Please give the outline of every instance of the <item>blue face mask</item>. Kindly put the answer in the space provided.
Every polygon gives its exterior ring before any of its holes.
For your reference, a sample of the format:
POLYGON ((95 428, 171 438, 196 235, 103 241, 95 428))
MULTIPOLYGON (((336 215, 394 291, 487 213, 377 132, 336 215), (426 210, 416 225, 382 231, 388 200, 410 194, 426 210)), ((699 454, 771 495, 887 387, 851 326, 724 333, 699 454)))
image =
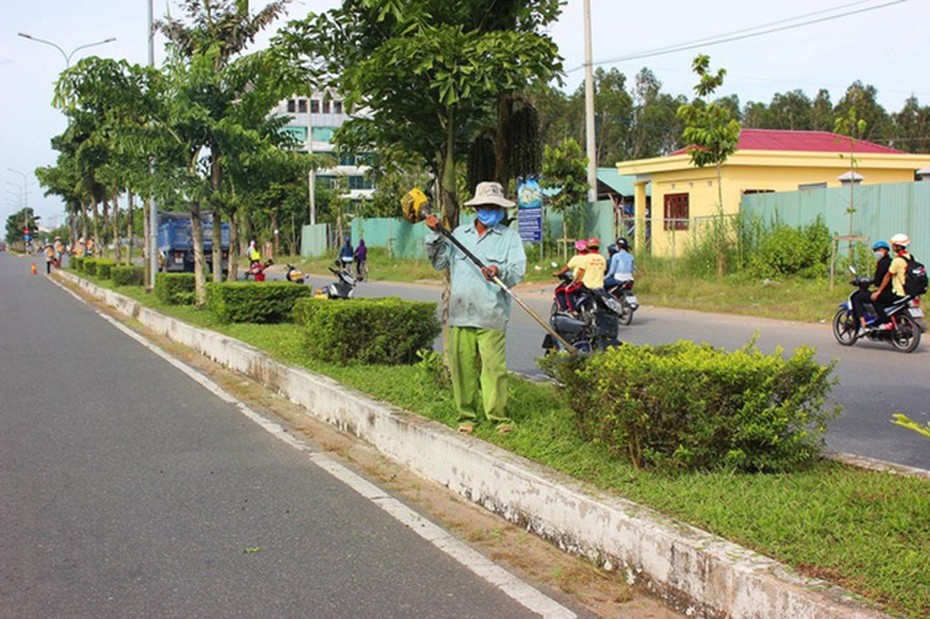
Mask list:
POLYGON ((503 209, 485 208, 479 208, 477 211, 477 219, 485 226, 490 228, 500 223, 504 218, 505 213, 503 209))
POLYGON ((883 257, 883 253, 879 251, 875 251, 874 254, 874 255, 876 259, 880 259, 883 257))

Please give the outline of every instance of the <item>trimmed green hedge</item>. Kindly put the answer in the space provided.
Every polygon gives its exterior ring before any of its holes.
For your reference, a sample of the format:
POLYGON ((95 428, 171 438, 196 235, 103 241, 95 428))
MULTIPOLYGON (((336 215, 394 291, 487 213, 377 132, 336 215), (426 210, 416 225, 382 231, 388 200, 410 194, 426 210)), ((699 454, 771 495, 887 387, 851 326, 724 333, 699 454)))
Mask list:
POLYGON ((301 298, 312 294, 313 288, 288 282, 228 282, 216 283, 212 282, 207 284, 207 308, 222 322, 274 323, 292 320, 295 303, 301 298))
POLYGON ((190 305, 195 303, 195 275, 192 273, 157 273, 156 275, 154 291, 157 297, 163 302, 170 305, 190 305))
POLYGON ((407 301, 395 298, 336 300, 307 297, 298 301, 294 308, 295 321, 305 326, 305 340, 308 351, 312 357, 325 362, 344 364, 355 362, 367 364, 411 364, 418 361, 417 352, 423 349, 432 349, 434 340, 440 332, 435 303, 407 301))
POLYGON ((116 286, 142 286, 144 283, 144 275, 145 271, 144 267, 138 266, 114 266, 110 272, 116 286))
POLYGON ((103 279, 110 279, 111 277, 112 270, 117 264, 113 259, 96 259, 96 275, 103 279))
POLYGON ((826 397, 835 380, 830 377, 835 364, 823 366, 813 360, 815 350, 803 347, 785 360, 780 349, 767 356, 751 345, 732 352, 686 341, 658 346, 636 346, 628 344, 588 357, 571 358, 567 354, 546 356, 539 361, 540 367, 559 381, 561 394, 575 413, 580 433, 585 439, 607 445, 611 452, 637 466, 669 471, 726 469, 750 472, 779 472, 796 470, 809 464, 821 455, 827 423, 839 414, 840 407, 824 408, 826 397))
POLYGON ((84 266, 85 257, 81 256, 71 256, 69 259, 69 268, 77 272, 83 272, 84 266))
POLYGON ((97 276, 97 265, 98 259, 91 257, 86 257, 82 263, 82 272, 87 275, 92 276, 97 276))

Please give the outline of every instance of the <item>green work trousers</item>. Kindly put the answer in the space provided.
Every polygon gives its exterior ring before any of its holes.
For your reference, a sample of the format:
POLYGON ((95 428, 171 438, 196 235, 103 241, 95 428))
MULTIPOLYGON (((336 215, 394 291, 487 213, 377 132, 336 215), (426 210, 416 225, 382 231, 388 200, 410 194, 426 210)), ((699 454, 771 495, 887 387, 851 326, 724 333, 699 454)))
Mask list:
POLYGON ((484 329, 473 327, 450 327, 449 332, 450 341, 449 360, 454 400, 459 414, 459 423, 478 423, 479 381, 484 411, 488 420, 496 424, 510 422, 506 410, 508 389, 504 331, 484 329))

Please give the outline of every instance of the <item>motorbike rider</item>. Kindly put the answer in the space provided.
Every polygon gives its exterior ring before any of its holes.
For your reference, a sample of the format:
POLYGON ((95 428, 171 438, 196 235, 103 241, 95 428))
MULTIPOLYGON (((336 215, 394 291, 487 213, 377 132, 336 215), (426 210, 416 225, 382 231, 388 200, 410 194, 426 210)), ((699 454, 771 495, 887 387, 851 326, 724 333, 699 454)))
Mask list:
POLYGON ((248 251, 248 258, 250 262, 250 268, 260 263, 261 255, 259 251, 255 240, 251 240, 249 244, 248 251))
POLYGON ((575 293, 583 287, 593 291, 603 289, 606 260, 599 252, 599 238, 593 237, 585 241, 576 242, 576 247, 586 247, 569 261, 567 265, 553 275, 560 276, 572 269, 573 277, 571 283, 565 286, 562 292, 565 304, 563 308, 573 311, 572 303, 575 293))
POLYGON ((610 288, 619 284, 634 280, 634 258, 629 251, 629 244, 626 238, 617 238, 615 245, 617 250, 611 256, 604 282, 605 287, 610 288))
MULTIPOLYGON (((900 233, 891 237, 890 242, 892 251, 895 256, 892 260, 877 289, 871 296, 873 303, 878 302, 882 299, 888 299, 886 291, 890 289, 891 293, 890 299, 892 303, 899 300, 907 295, 904 288, 907 266, 911 257, 907 250, 910 243, 910 238, 906 234, 900 233)), ((886 322, 877 328, 882 329, 889 329, 894 327, 886 322)))
MULTIPOLYGON (((563 282, 558 285, 555 290, 555 298, 559 311, 571 311, 571 306, 570 299, 579 287, 574 287, 574 280, 567 282, 563 282)), ((588 252, 586 240, 580 239, 575 241, 574 245, 576 252, 574 256, 570 259, 568 265, 553 273, 553 276, 559 277, 573 268, 572 263, 578 264, 576 260, 579 256, 585 256, 588 252)))
MULTIPOLYGON (((872 304, 878 319, 876 324, 881 325, 888 323, 883 307, 893 302, 894 297, 890 289, 886 290, 878 301, 873 304, 871 298, 871 291, 863 288, 853 294, 852 299, 854 316, 858 319, 860 325, 858 334, 859 338, 864 335, 867 329, 866 324, 866 311, 865 304, 870 303, 872 304)), ((890 247, 884 240, 880 240, 871 245, 876 261, 872 285, 879 288, 891 264, 890 247)))

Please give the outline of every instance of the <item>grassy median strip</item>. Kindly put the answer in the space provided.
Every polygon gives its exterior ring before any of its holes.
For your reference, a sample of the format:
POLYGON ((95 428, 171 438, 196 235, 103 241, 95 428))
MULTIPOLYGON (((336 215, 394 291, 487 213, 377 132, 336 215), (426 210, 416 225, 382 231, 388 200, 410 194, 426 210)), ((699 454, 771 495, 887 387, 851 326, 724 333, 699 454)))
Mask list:
MULTIPOLYGON (((825 460, 805 472, 781 475, 757 475, 721 473, 666 476, 639 470, 610 456, 603 447, 580 439, 572 412, 561 403, 553 385, 518 379, 512 381, 512 408, 518 430, 502 437, 489 427, 477 426, 476 435, 511 451, 565 473, 596 488, 618 494, 788 564, 802 573, 839 584, 895 613, 913 618, 930 616, 930 481, 864 470, 825 460)), ((456 418, 449 391, 437 383, 435 374, 426 363, 412 366, 333 366, 311 361, 304 351, 302 328, 296 325, 219 324, 210 313, 187 306, 163 306, 140 288, 122 287, 119 291, 189 323, 218 331, 267 351, 274 359, 324 374, 377 398, 451 426, 456 418)))

